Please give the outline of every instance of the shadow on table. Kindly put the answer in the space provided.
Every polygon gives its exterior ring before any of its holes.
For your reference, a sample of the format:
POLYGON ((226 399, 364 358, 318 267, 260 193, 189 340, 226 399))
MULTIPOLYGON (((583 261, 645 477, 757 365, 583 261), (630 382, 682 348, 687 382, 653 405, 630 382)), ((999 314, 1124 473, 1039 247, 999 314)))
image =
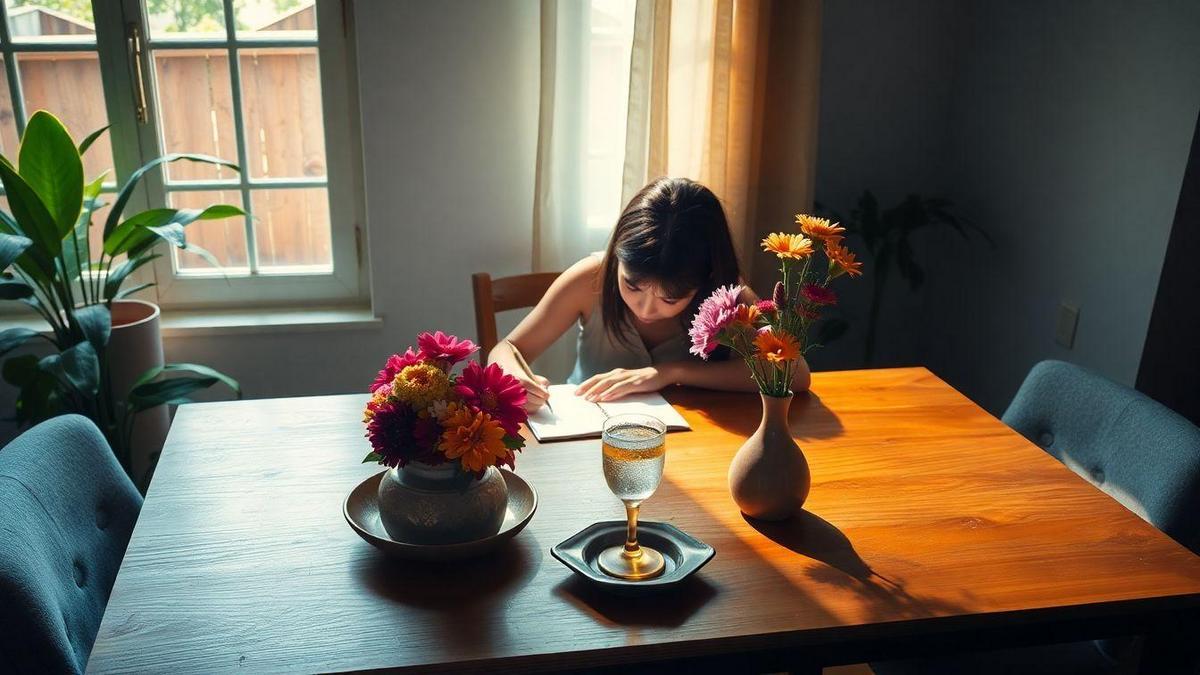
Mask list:
MULTIPOLYGON (((843 427, 837 415, 822 403, 820 396, 810 391, 795 394, 789 410, 789 426, 796 440, 835 438, 842 435, 843 427)), ((752 412, 748 413, 743 406, 727 407, 716 405, 707 406, 703 412, 714 424, 737 435, 749 437, 756 430, 761 419, 756 395, 752 412)))
POLYGON ((611 625, 675 628, 681 626, 697 611, 718 594, 717 589, 701 577, 694 576, 673 587, 637 596, 621 595, 597 587, 590 582, 574 575, 552 588, 554 595, 570 603, 599 622, 611 625))
MULTIPOLYGON (((825 564, 807 571, 807 576, 815 582, 841 587, 871 598, 872 620, 891 620, 940 613, 958 613, 966 610, 962 604, 945 600, 916 597, 907 591, 902 580, 890 578, 878 573, 860 556, 847 536, 837 527, 810 511, 803 510, 794 519, 782 522, 766 522, 742 515, 746 522, 762 535, 796 553, 825 564)), ((970 592, 962 591, 965 599, 970 597, 970 592)))
POLYGON ((496 596, 508 595, 531 580, 536 572, 535 560, 528 541, 515 541, 493 554, 469 560, 433 563, 426 561, 408 561, 392 559, 382 555, 373 555, 360 570, 364 583, 368 589, 380 596, 397 603, 433 610, 458 610, 469 605, 489 603, 496 596))

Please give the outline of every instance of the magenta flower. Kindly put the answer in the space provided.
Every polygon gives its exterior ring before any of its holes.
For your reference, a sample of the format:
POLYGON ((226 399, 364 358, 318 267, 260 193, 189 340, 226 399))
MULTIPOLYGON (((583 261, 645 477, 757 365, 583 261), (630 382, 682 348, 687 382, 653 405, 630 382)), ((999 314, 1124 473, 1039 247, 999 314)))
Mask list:
POLYGON ((469 340, 459 340, 456 336, 446 335, 441 330, 432 334, 425 332, 421 333, 417 339, 420 352, 426 359, 441 362, 448 367, 466 359, 479 348, 469 340))
POLYGON ((380 456, 380 463, 390 467, 403 466, 412 460, 432 464, 438 464, 446 460, 437 450, 437 442, 441 434, 441 428, 433 418, 421 418, 409 407, 402 403, 386 401, 378 404, 373 402, 368 404, 369 419, 367 423, 366 435, 374 452, 380 456))
POLYGON ((426 360, 422 354, 414 352, 410 346, 404 354, 394 354, 387 359, 384 369, 380 371, 371 386, 369 391, 374 392, 380 387, 384 385, 390 385, 398 373, 406 367, 426 360))
POLYGON ((817 305, 835 305, 837 302, 837 296, 833 291, 825 287, 815 284, 810 283, 803 286, 801 293, 805 300, 817 305))
POLYGON ((730 285, 717 288, 712 295, 702 302, 689 330, 692 345, 689 352, 706 360, 719 344, 720 333, 734 320, 739 296, 745 287, 730 285))
POLYGON ((782 282, 776 282, 775 286, 774 286, 771 300, 775 303, 776 306, 782 308, 787 306, 786 297, 786 290, 782 282))
POLYGON ((778 308, 773 300, 760 300, 755 305, 756 309, 762 314, 767 314, 776 312, 778 308))
POLYGON ((507 435, 515 437, 519 436, 519 425, 527 420, 527 413, 524 407, 526 400, 526 391, 517 379, 507 374, 496 364, 490 364, 486 368, 473 361, 467 365, 457 380, 454 390, 462 399, 464 403, 476 410, 482 410, 498 421, 507 435))

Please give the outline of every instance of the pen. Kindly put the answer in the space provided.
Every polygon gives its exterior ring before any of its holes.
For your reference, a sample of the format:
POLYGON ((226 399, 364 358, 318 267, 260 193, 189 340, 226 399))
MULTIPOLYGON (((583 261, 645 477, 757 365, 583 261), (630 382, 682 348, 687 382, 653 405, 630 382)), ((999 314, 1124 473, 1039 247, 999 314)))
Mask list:
MULTIPOLYGON (((506 339, 505 342, 509 347, 521 368, 529 379, 536 383, 537 381, 530 366, 514 343, 506 339)), ((554 412, 547 398, 546 408, 554 412)))

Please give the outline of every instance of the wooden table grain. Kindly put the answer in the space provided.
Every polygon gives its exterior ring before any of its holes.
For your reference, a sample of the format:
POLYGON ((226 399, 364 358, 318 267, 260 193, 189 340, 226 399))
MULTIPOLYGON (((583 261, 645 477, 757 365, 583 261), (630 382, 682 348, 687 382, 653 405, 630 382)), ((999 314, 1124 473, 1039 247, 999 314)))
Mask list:
POLYGON ((602 480, 598 441, 528 444, 516 468, 540 492, 539 510, 527 529, 497 556, 460 564, 403 564, 391 561, 356 536, 342 519, 342 501, 354 486, 379 468, 358 463, 368 450, 359 418, 366 397, 357 395, 196 404, 180 407, 121 568, 88 665, 88 672, 325 671, 388 669, 422 671, 527 671, 658 663, 668 660, 743 668, 794 668, 900 655, 918 647, 1061 638, 1143 629, 1194 617, 1200 609, 1200 560, 995 419, 924 368, 816 373, 810 393, 796 397, 790 424, 812 467, 813 484, 805 515, 788 524, 750 523, 739 513, 724 484, 729 459, 759 420, 758 396, 679 389, 668 394, 695 430, 669 435, 665 481, 643 509, 643 518, 673 523, 717 548, 715 559, 676 593, 644 599, 613 598, 590 587, 549 555, 549 547, 597 520, 620 520, 623 511, 602 480))

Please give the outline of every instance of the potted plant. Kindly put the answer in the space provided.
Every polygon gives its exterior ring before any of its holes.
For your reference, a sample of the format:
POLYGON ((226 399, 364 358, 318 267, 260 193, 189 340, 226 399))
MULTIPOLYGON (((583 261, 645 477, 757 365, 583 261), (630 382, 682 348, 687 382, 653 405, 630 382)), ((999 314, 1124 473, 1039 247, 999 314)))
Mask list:
POLYGON ((0 299, 24 304, 41 316, 49 329, 41 331, 19 326, 0 331, 0 358, 29 341, 43 340, 51 345, 53 353, 41 357, 28 353, 6 359, 0 371, 5 381, 19 389, 14 419, 24 427, 59 414, 75 412, 90 417, 104 433, 121 463, 137 483, 147 476, 133 473, 131 450, 135 419, 150 410, 166 419, 166 405, 187 402, 189 393, 222 382, 241 395, 238 382, 210 368, 194 364, 163 364, 157 333, 157 306, 126 298, 153 283, 122 289, 132 273, 161 255, 153 250, 162 241, 217 263, 211 254, 187 242, 183 228, 195 221, 245 215, 240 207, 217 204, 204 209, 155 208, 128 216, 124 212, 142 176, 159 165, 180 160, 218 164, 238 170, 238 166, 213 157, 191 154, 167 154, 137 169, 121 187, 103 224, 101 251, 91 251, 92 214, 102 207, 101 186, 108 172, 85 183, 81 156, 106 129, 95 131, 77 145, 62 123, 47 111, 37 111, 29 120, 15 161, 0 155, 0 175, 12 213, 0 213, 0 299), (153 335, 122 340, 125 324, 154 325, 153 335), (114 372, 114 365, 144 363, 147 352, 154 366, 136 373, 114 372), (115 353, 124 341, 139 353, 115 353))
POLYGON ((764 409, 759 427, 735 455, 728 472, 728 484, 735 502, 745 515, 765 520, 784 520, 796 514, 807 497, 811 482, 808 464, 788 429, 788 412, 793 396, 791 384, 797 364, 805 352, 818 345, 808 342, 809 329, 821 318, 822 311, 838 301, 829 283, 841 276, 860 276, 861 264, 842 243, 843 228, 827 219, 801 214, 796 216, 801 233, 772 233, 762 241, 762 247, 780 260, 781 280, 775 284, 772 298, 752 305, 738 302, 744 286, 721 287, 703 301, 689 331, 692 342, 691 352, 705 359, 721 344, 743 358, 760 392, 764 409), (814 264, 817 244, 822 247, 826 264, 814 264))
MULTIPOLYGON (((914 249, 912 236, 923 229, 948 228, 966 240, 972 230, 994 248, 994 243, 987 233, 967 219, 952 213, 953 204, 949 199, 908 194, 898 205, 881 210, 878 201, 871 191, 865 190, 847 219, 816 204, 818 211, 827 211, 830 216, 843 224, 848 235, 861 237, 872 264, 873 279, 870 305, 865 337, 863 362, 869 365, 874 363, 879 319, 884 290, 893 266, 914 292, 924 284, 925 275, 914 249)), ((843 320, 830 321, 830 337, 840 335, 847 327, 843 320)))
POLYGON ((495 535, 502 525, 507 503, 507 484, 497 468, 515 465, 515 455, 525 444, 518 428, 527 420, 524 387, 494 363, 485 367, 473 360, 457 375, 454 368, 478 349, 474 343, 438 332, 418 335, 418 350, 390 356, 370 387, 372 395, 364 412, 366 435, 373 449, 362 462, 375 462, 388 467, 378 487, 380 520, 391 537, 402 542, 426 544, 445 544, 465 542, 495 535))

